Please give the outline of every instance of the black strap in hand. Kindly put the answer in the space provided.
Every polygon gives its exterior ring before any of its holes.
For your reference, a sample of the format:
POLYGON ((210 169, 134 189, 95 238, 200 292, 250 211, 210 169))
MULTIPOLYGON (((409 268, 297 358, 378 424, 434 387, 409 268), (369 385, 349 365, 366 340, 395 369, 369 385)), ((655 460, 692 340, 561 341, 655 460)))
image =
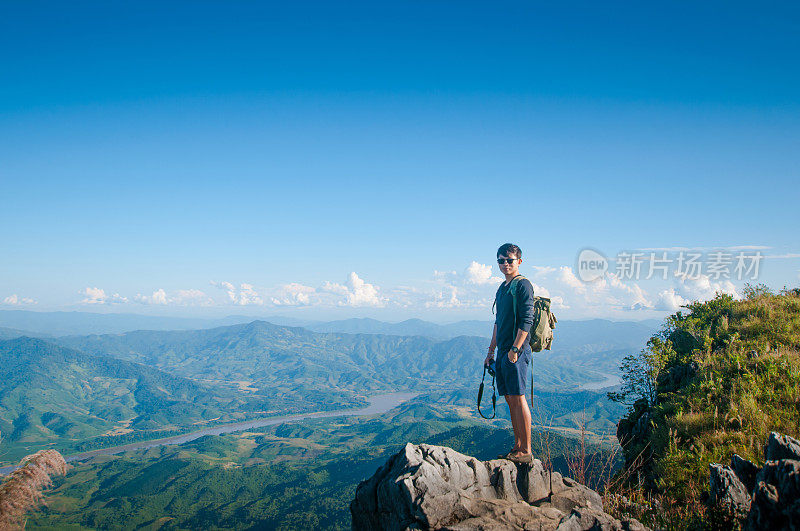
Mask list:
POLYGON ((494 370, 489 370, 490 374, 492 377, 492 406, 493 412, 491 417, 487 417, 483 414, 481 410, 481 406, 482 398, 484 390, 484 380, 486 373, 489 368, 487 365, 484 365, 484 369, 481 383, 480 383, 478 396, 477 401, 478 411, 481 417, 488 420, 495 418, 496 414, 496 405, 495 382, 495 374, 494 370))

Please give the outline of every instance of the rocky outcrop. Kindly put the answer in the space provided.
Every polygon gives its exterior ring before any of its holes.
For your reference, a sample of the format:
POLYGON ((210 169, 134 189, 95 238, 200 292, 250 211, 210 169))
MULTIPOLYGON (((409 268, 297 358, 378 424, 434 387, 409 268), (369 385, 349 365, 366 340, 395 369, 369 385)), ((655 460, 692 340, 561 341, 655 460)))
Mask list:
POLYGON ((732 467, 715 464, 710 464, 710 494, 709 499, 711 504, 740 519, 746 517, 751 507, 751 493, 747 489, 732 467))
POLYGON ((602 499, 596 492, 567 477, 545 471, 540 460, 535 460, 529 465, 519 465, 507 460, 482 461, 459 453, 449 448, 424 444, 415 445, 408 443, 404 449, 390 459, 370 478, 360 483, 350 506, 353 530, 404 530, 417 529, 480 530, 507 529, 572 530, 599 529, 606 530, 645 529, 638 521, 631 519, 620 521, 603 512, 602 499))
POLYGON ((743 521, 745 529, 755 530, 768 529, 800 529, 800 440, 773 432, 768 438, 764 453, 765 465, 760 469, 753 463, 734 454, 730 467, 717 464, 710 464, 711 477, 709 502, 715 507, 729 513, 743 521))
POLYGON ((784 459, 800 460, 800 441, 791 437, 772 432, 769 437, 765 449, 765 461, 776 461, 784 459))

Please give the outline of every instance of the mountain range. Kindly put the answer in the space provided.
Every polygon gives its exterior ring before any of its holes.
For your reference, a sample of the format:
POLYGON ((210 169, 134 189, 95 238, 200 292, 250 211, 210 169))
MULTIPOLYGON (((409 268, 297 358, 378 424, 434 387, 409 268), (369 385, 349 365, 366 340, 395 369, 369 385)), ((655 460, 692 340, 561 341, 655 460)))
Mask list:
MULTIPOLYGON (((348 320, 315 325, 327 329, 345 328, 373 331, 369 333, 316 332, 303 327, 281 326, 263 321, 192 330, 140 330, 121 333, 38 338, 20 337, 0 342, 0 427, 8 457, 54 444, 67 452, 117 444, 214 423, 285 414, 355 407, 364 403, 364 396, 380 392, 412 391, 472 410, 488 338, 467 335, 445 338, 430 337, 447 327, 417 320, 394 324, 371 320, 348 320), (427 331, 428 335, 397 335, 403 331, 427 331), (373 333, 394 329, 398 334, 373 333)), ((587 410, 590 429, 607 429, 622 412, 618 406, 608 403, 604 393, 586 390, 615 370, 622 355, 642 347, 650 330, 646 324, 594 320, 559 323, 556 349, 536 355, 534 363, 537 405, 552 424, 572 427, 574 414, 587 410)), ((467 329, 488 324, 464 321, 449 326, 467 329)), ((0 338, 21 333, 21 329, 2 329, 0 338)))
POLYGON ((142 365, 106 356, 93 356, 39 339, 23 337, 0 342, 0 426, 5 451, 12 445, 21 446, 72 440, 81 440, 117 430, 123 432, 169 428, 224 415, 226 410, 239 405, 232 394, 212 393, 209 389, 190 380, 142 365))
MULTIPOLYGON (((386 322, 368 318, 358 318, 330 321, 307 320, 283 316, 259 316, 233 315, 216 319, 190 318, 117 313, 69 312, 41 312, 22 310, 0 310, 0 338, 18 337, 24 335, 40 337, 51 336, 103 334, 116 334, 138 330, 186 330, 205 329, 247 323, 259 320, 282 326, 303 327, 313 331, 357 334, 418 335, 439 339, 444 339, 465 335, 483 337, 491 337, 492 321, 468 320, 445 324, 439 324, 419 319, 410 319, 395 323, 386 322)), ((576 321, 559 321, 559 328, 570 327, 564 337, 577 337, 579 342, 583 342, 596 334, 598 338, 629 333, 644 329, 656 330, 661 324, 659 320, 631 321, 611 321, 599 319, 576 321), (571 330, 577 327, 578 335, 574 335, 571 330)))

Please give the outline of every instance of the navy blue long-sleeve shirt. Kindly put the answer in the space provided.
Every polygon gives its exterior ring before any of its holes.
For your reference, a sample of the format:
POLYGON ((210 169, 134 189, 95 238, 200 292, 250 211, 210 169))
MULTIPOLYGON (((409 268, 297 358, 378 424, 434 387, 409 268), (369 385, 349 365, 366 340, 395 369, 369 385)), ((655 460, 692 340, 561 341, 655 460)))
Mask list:
POLYGON ((514 343, 518 328, 528 333, 533 323, 534 313, 534 289, 529 279, 523 278, 517 282, 516 289, 517 321, 515 330, 515 315, 513 307, 513 297, 509 290, 510 284, 501 283, 496 294, 496 309, 497 341, 498 353, 506 353, 514 343))

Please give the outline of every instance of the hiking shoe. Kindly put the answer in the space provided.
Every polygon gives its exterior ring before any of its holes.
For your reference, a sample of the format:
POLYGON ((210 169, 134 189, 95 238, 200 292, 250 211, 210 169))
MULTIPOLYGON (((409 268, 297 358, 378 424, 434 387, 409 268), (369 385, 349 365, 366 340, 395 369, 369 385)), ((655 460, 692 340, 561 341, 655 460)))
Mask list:
POLYGON ((531 453, 526 454, 516 455, 508 454, 507 459, 513 462, 523 464, 531 464, 533 459, 531 453))
POLYGON ((497 459, 502 459, 509 460, 511 455, 511 454, 515 453, 515 450, 512 450, 504 454, 501 454, 497 456, 497 459))

